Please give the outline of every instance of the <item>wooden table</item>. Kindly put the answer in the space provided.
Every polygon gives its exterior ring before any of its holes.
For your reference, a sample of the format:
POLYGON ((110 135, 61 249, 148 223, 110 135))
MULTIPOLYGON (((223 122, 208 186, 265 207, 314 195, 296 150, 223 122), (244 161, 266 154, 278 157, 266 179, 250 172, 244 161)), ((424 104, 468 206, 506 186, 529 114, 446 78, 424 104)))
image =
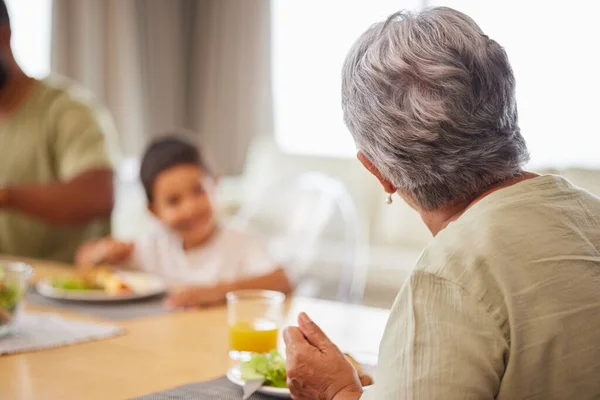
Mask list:
MULTIPOLYGON (((126 330, 126 334, 120 337, 47 350, 0 357, 0 399, 13 400, 77 400, 124 399, 162 390, 187 383, 207 380, 224 375, 231 364, 227 354, 228 342, 225 307, 183 312, 118 322, 126 330)), ((306 311, 342 349, 363 358, 375 358, 388 314, 386 310, 295 297, 290 303, 289 321, 293 321, 299 311, 306 311)), ((64 266, 43 262, 33 262, 36 277, 51 276, 65 272, 64 266)), ((27 307, 28 310, 56 312, 66 317, 91 320, 90 318, 37 307, 27 307)))

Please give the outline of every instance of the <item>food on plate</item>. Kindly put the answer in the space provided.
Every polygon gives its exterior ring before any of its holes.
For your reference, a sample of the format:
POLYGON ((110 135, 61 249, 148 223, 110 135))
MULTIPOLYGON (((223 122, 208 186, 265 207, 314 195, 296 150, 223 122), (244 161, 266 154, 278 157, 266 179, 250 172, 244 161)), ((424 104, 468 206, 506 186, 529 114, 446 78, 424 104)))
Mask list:
MULTIPOLYGON (((283 388, 287 388, 286 377, 286 370, 285 361, 277 350, 273 350, 269 353, 263 354, 254 354, 249 361, 241 363, 241 378, 245 381, 260 379, 265 379, 265 385, 273 387, 283 388)), ((360 364, 352 357, 348 354, 345 354, 346 357, 356 370, 363 386, 368 386, 373 384, 373 378, 364 372, 360 364)))
POLYGON ((20 296, 19 290, 17 286, 9 283, 4 283, 0 282, 0 326, 10 322, 15 311, 17 307, 20 296))
POLYGON ((101 289, 91 284, 85 280, 79 277, 60 277, 52 280, 52 287, 63 290, 99 290, 101 289))
POLYGON ((79 291, 84 290, 98 290, 103 291, 109 294, 119 294, 133 292, 132 288, 116 273, 110 269, 100 268, 95 268, 78 273, 78 275, 53 279, 51 284, 54 288, 62 290, 74 290, 79 291))
POLYGON ((286 378, 286 370, 285 361, 277 350, 273 350, 269 353, 263 354, 254 354, 250 360, 241 364, 241 376, 244 381, 259 379, 265 379, 265 385, 274 387, 285 388, 287 387, 286 378))
POLYGON ((99 268, 94 268, 84 273, 84 279, 96 285, 106 292, 113 294, 125 292, 133 292, 132 288, 116 273, 109 269, 99 268))

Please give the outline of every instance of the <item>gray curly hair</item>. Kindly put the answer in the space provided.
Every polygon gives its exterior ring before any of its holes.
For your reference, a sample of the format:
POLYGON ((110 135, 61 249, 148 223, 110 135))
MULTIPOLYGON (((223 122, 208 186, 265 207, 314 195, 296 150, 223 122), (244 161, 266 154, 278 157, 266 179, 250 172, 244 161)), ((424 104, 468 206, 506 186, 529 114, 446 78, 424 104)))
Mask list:
POLYGON ((519 128, 515 95, 515 80, 505 51, 498 43, 488 38, 469 16, 449 8, 438 6, 415 14, 403 11, 391 15, 386 21, 374 25, 358 38, 345 60, 342 76, 342 103, 345 121, 359 149, 400 192, 408 196, 423 210, 435 210, 444 206, 473 198, 495 183, 520 174, 529 157, 526 145, 519 128))

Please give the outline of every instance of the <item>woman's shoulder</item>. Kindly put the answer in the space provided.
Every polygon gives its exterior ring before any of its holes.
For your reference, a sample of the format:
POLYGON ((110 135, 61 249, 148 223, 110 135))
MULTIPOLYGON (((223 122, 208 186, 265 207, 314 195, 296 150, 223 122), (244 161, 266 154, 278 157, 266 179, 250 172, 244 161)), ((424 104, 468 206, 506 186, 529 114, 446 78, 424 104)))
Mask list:
POLYGON ((496 275, 501 275, 505 273, 516 274, 524 271, 526 266, 549 251, 561 246, 568 247, 566 237, 597 237, 594 233, 597 227, 584 216, 600 212, 600 200, 586 192, 572 185, 565 179, 554 176, 540 176, 496 193, 491 194, 468 210, 456 221, 452 222, 431 241, 423 253, 420 264, 421 268, 443 273, 455 273, 462 277, 466 273, 478 273, 482 270, 497 268, 496 275))
POLYGON ((502 260, 509 260, 507 256, 511 249, 503 247, 501 238, 504 233, 496 232, 484 232, 473 223, 458 223, 441 232, 433 239, 423 251, 417 262, 413 273, 417 281, 435 281, 461 290, 492 308, 500 306, 505 302, 501 288, 503 285, 502 281, 508 271, 500 271, 506 263, 502 260))

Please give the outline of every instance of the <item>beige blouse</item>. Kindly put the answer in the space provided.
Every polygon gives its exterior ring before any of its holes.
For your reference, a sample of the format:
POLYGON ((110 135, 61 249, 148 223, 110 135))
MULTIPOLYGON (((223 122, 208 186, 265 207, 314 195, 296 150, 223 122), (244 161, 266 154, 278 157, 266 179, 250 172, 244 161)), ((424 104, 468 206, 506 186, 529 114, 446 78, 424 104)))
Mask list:
POLYGON ((391 399, 447 400, 484 399, 571 399, 575 400, 600 399, 600 199, 574 186, 561 177, 548 175, 527 180, 488 195, 439 233, 424 251, 409 279, 402 288, 393 306, 381 346, 375 386, 363 394, 364 399, 382 400, 391 399))

